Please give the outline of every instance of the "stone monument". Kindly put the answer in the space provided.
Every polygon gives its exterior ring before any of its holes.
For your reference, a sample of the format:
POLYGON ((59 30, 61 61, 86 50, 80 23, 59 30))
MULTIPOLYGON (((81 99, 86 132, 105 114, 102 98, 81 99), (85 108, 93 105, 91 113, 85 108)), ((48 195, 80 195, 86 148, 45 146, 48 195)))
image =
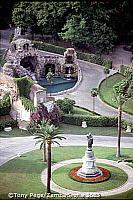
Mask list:
POLYGON ((94 177, 96 177, 103 174, 102 173, 100 170, 100 168, 99 170, 96 166, 95 160, 96 161, 93 150, 92 151, 93 137, 90 132, 87 136, 88 144, 88 146, 85 152, 85 156, 83 158, 83 162, 82 167, 78 170, 77 175, 85 178, 94 177))

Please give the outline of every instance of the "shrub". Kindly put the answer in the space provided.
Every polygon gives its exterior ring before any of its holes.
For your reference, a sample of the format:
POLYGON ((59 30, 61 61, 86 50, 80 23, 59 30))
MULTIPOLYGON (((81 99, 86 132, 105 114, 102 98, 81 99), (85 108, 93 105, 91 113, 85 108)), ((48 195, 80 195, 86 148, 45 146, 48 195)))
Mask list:
POLYGON ((39 106, 37 111, 32 113, 31 114, 31 125, 33 122, 33 125, 38 126, 36 125, 40 124, 43 119, 50 122, 51 123, 55 125, 59 125, 59 123, 61 120, 62 115, 61 114, 59 107, 58 107, 55 105, 53 105, 53 108, 48 111, 47 107, 42 104, 39 105, 41 106, 39 106))
POLYGON ((4 121, 0 121, 0 131, 4 130, 5 127, 13 127, 11 128, 17 127, 18 123, 16 120, 8 120, 4 121))
POLYGON ((78 115, 74 114, 76 115, 65 114, 64 116, 63 114, 63 122, 67 124, 75 125, 80 126, 82 125, 82 121, 86 121, 87 122, 87 126, 98 127, 109 127, 111 126, 116 127, 117 125, 117 119, 118 121, 117 117, 113 117, 99 116, 94 116, 82 115, 78 115))
POLYGON ((122 127, 126 130, 128 125, 131 126, 131 130, 133 133, 133 121, 122 120, 122 127))
POLYGON ((120 73, 124 76, 125 71, 130 67, 125 65, 120 65, 120 73))
POLYGON ((108 59, 106 60, 104 59, 102 64, 103 64, 104 67, 108 69, 112 69, 112 60, 108 59))
POLYGON ((8 115, 10 113, 11 107, 10 97, 9 94, 6 94, 2 97, 4 98, 0 100, 0 116, 8 115))
POLYGON ((59 99, 56 101, 57 106, 60 108, 63 113, 70 114, 71 113, 72 115, 73 111, 73 107, 75 103, 75 101, 68 98, 64 98, 63 100, 59 99))

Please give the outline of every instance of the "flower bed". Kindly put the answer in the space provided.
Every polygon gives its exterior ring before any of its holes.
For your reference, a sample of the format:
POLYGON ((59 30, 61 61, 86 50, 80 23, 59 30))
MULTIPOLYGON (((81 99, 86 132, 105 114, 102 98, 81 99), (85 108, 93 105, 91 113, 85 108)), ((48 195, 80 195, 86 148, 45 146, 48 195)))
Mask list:
POLYGON ((82 166, 77 166, 79 167, 76 167, 70 170, 69 174, 70 178, 71 178, 76 181, 86 183, 97 183, 102 182, 108 180, 111 176, 110 171, 104 168, 100 167, 97 167, 102 171, 102 175, 100 175, 96 177, 85 178, 78 175, 77 176, 77 172, 81 167, 82 166))

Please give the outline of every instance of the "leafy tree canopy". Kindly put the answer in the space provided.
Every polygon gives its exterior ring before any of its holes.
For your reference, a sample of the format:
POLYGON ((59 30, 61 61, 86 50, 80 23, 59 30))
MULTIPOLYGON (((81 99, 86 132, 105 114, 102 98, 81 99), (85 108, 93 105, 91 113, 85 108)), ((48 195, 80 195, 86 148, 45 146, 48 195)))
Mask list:
POLYGON ((12 14, 12 19, 16 26, 20 26, 25 29, 29 28, 34 32, 39 32, 43 34, 50 34, 54 36, 52 37, 58 36, 58 33, 61 33, 62 37, 66 40, 72 41, 76 44, 82 44, 87 43, 95 48, 98 53, 107 52, 111 50, 116 39, 116 34, 118 37, 118 41, 124 38, 130 40, 133 35, 133 0, 123 0, 119 1, 113 0, 103 0, 97 1, 91 0, 89 1, 81 1, 51 2, 44 1, 44 2, 35 1, 33 2, 20 2, 14 5, 14 8, 12 14))

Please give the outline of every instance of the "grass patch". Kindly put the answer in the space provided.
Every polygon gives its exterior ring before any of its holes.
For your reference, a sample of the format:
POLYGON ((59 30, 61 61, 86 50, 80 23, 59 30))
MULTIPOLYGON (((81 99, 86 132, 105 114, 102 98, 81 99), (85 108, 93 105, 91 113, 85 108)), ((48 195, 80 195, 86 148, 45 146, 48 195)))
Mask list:
MULTIPOLYGON (((10 161, 2 166, 0 168, 0 194, 0 199, 4 199, 3 198, 7 199, 7 194, 10 192, 24 193, 28 194, 32 192, 33 193, 43 193, 47 192, 45 186, 41 183, 40 176, 42 171, 46 166, 46 164, 42 162, 42 153, 40 150, 36 150, 25 154, 20 157, 10 161)), ((61 147, 59 148, 55 147, 53 148, 52 149, 52 162, 55 163, 59 162, 63 160, 78 158, 82 158, 84 154, 85 148, 86 147, 61 147)), ((97 158, 103 158, 107 159, 116 160, 115 156, 116 150, 115 148, 99 147, 94 147, 95 154, 97 158)), ((123 158, 129 158, 130 156, 133 157, 133 153, 132 149, 125 149, 125 148, 121 150, 121 154, 123 155, 123 158)))
POLYGON ((74 106, 74 114, 85 115, 91 115, 89 116, 100 115, 97 113, 93 112, 89 110, 78 106, 74 106))
MULTIPOLYGON (((115 74, 107 78, 107 83, 106 85, 106 80, 102 81, 99 87, 99 95, 102 100, 106 103, 116 108, 118 107, 114 100, 113 86, 117 83, 124 79, 124 77, 120 74, 116 73, 118 74, 115 74)), ((133 114, 133 100, 131 99, 127 101, 123 106, 123 111, 127 112, 128 113, 133 114)))
MULTIPOLYGON (((90 132, 94 135, 111 136, 117 136, 117 127, 91 127, 83 128, 80 126, 64 124, 65 123, 61 123, 59 127, 59 132, 62 134, 68 134, 81 135, 85 135, 89 132, 90 132)), ((13 128, 13 130, 9 132, 4 131, 0 131, 0 137, 16 137, 31 136, 27 131, 19 129, 20 128, 13 128)), ((122 132, 122 136, 125 137, 132 137, 132 134, 128 133, 123 129, 122 132)))
POLYGON ((22 130, 18 128, 13 128, 13 130, 9 132, 4 131, 0 131, 0 137, 18 137, 27 136, 31 136, 26 130, 22 130))
POLYGON ((110 179, 104 182, 98 183, 97 184, 91 183, 83 183, 75 181, 69 177, 69 171, 73 168, 80 166, 82 165, 80 164, 70 164, 62 167, 54 171, 52 176, 55 183, 64 188, 76 191, 89 192, 97 192, 103 190, 103 191, 108 190, 110 190, 118 187, 125 183, 127 179, 127 177, 126 173, 122 170, 116 167, 104 164, 99 163, 96 165, 104 168, 110 171, 111 175, 110 179), (62 178, 63 176, 63 180, 62 178))
MULTIPOLYGON (((94 135, 112 136, 117 136, 117 127, 91 127, 83 128, 80 126, 72 125, 68 124, 70 125, 62 123, 61 125, 60 123, 60 127, 59 129, 62 134, 70 134, 81 135, 85 135, 89 132, 90 132, 94 135)), ((122 136, 131 137, 132 135, 133 134, 127 133, 126 132, 123 128, 122 132, 122 136)))

